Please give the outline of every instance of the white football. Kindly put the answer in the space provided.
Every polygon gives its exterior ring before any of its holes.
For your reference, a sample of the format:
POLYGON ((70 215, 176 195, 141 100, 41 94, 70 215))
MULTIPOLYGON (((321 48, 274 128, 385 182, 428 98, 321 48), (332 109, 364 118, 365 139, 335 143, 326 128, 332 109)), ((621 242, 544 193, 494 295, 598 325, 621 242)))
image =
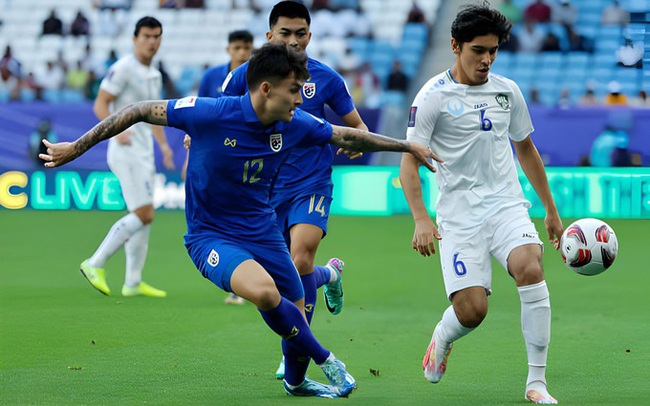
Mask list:
POLYGON ((576 221, 566 228, 561 238, 560 245, 560 249, 563 260, 568 267, 577 273, 583 275, 596 275, 602 273, 612 265, 617 255, 618 249, 618 243, 616 235, 611 227, 604 222, 600 220, 592 218, 585 218, 576 221))

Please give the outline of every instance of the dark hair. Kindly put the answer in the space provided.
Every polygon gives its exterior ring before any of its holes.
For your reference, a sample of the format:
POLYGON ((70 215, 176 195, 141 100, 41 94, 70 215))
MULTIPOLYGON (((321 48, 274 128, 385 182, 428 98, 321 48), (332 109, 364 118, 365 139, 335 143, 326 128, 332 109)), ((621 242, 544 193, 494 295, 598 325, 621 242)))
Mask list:
POLYGON ((134 32, 134 36, 138 36, 139 32, 142 27, 155 28, 160 28, 161 30, 161 35, 162 33, 162 24, 156 18, 148 16, 145 16, 138 20, 136 24, 134 32))
POLYGON ((478 36, 493 34, 498 37, 499 44, 506 42, 509 38, 509 34, 513 24, 501 13, 498 10, 491 8, 489 3, 486 1, 481 4, 471 4, 463 6, 451 26, 451 35, 460 44, 471 41, 478 36))
POLYGON ((307 80, 310 76, 307 66, 307 56, 305 52, 296 50, 291 47, 284 44, 277 44, 267 43, 253 52, 247 69, 246 78, 248 88, 252 90, 259 86, 264 81, 274 82, 283 80, 293 74, 300 80, 307 80))
POLYGON ((238 30, 230 33, 228 37, 228 42, 231 43, 237 41, 242 41, 248 43, 252 43, 253 41, 253 36, 249 31, 245 30, 238 30))
POLYGON ((281 16, 291 19, 300 18, 306 20, 308 26, 311 24, 310 14, 305 5, 297 1, 285 0, 287 1, 282 1, 276 4, 271 11, 269 18, 269 27, 271 30, 281 16))

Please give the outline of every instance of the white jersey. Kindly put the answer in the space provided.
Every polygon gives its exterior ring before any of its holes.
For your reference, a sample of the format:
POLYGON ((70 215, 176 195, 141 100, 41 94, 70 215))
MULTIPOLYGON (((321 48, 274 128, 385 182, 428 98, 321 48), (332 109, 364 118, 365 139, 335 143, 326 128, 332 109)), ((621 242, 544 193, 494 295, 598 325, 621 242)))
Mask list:
MULTIPOLYGON (((161 99, 162 83, 162 75, 155 67, 144 65, 138 61, 133 53, 120 59, 110 67, 106 77, 102 80, 100 88, 115 96, 111 111, 116 111, 132 103, 147 100, 161 99)), ((150 124, 145 123, 138 123, 129 128, 132 132, 130 146, 120 144, 112 138, 109 141, 108 153, 109 157, 113 155, 126 156, 138 159, 148 159, 153 160, 153 143, 150 124)))
POLYGON ((508 207, 520 205, 531 206, 525 199, 519 182, 510 141, 522 141, 534 130, 526 104, 519 88, 513 81, 499 75, 490 74, 487 83, 477 86, 472 86, 456 83, 449 70, 430 79, 418 93, 411 108, 407 132, 407 140, 426 145, 445 163, 437 163, 436 181, 440 192, 436 208, 438 222, 450 228, 463 229, 482 224, 486 217, 508 207))

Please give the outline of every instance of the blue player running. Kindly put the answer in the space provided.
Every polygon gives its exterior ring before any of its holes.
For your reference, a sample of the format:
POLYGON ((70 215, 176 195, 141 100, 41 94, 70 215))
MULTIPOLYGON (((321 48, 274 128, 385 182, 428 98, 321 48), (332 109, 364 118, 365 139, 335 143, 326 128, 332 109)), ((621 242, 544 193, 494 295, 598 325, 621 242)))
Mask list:
POLYGON ((233 292, 253 303, 259 310, 265 323, 282 338, 283 352, 286 360, 285 391, 293 396, 342 397, 349 395, 356 386, 355 379, 345 370, 345 365, 319 343, 311 332, 304 313, 304 294, 302 285, 275 218, 275 213, 269 202, 270 191, 279 169, 291 149, 304 145, 331 143, 347 150, 362 151, 399 151, 412 153, 418 161, 433 171, 433 166, 427 159, 439 160, 428 147, 346 127, 334 126, 297 108, 302 102, 301 87, 308 76, 306 55, 283 45, 267 44, 252 55, 247 75, 250 92, 241 97, 203 98, 190 97, 176 100, 135 103, 106 118, 76 141, 53 144, 46 141, 47 153, 39 155, 49 168, 60 166, 78 157, 98 142, 114 136, 135 123, 143 121, 153 124, 179 128, 190 134, 193 140, 186 185, 186 218, 188 227, 185 242, 188 253, 201 273, 224 291, 233 292), (299 361, 309 356, 321 367, 330 384, 326 385, 305 378, 306 367, 299 361))
MULTIPOLYGON (((333 187, 331 177, 333 157, 331 149, 327 144, 302 146, 293 150, 280 170, 276 184, 271 195, 271 204, 275 209, 294 263, 299 272, 305 293, 305 303, 308 322, 312 319, 317 299, 317 289, 324 285, 324 297, 326 306, 333 315, 340 314, 344 303, 341 273, 343 269, 343 261, 337 258, 331 258, 326 266, 314 266, 316 252, 321 240, 326 234, 333 187)), ((303 103, 299 108, 319 118, 325 118, 325 104, 341 117, 346 126, 368 130, 356 109, 342 77, 335 70, 310 57, 307 64, 310 76, 302 87, 303 103)), ((301 51, 305 50, 311 39, 309 10, 302 4, 292 1, 281 1, 274 6, 269 17, 269 31, 266 35, 269 43, 283 43, 301 51)), ((223 86, 225 95, 238 96, 247 93, 246 74, 248 64, 244 64, 230 74, 223 86)), ((282 361, 276 373, 277 379, 283 379, 284 367, 282 361)))

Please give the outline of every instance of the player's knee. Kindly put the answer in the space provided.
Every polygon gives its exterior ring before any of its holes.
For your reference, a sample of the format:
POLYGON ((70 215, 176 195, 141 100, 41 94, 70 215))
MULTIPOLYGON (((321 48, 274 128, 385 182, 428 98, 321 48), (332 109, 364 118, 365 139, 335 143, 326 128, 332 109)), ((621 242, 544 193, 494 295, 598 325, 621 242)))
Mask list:
POLYGON ((136 209, 134 212, 138 217, 143 224, 146 225, 152 223, 154 219, 155 211, 153 207, 154 206, 146 206, 136 209))
POLYGON ((460 323, 465 327, 470 328, 475 328, 479 326, 485 318, 487 314, 487 306, 465 306, 461 311, 456 313, 460 323))
POLYGON ((513 271, 515 272, 511 272, 518 286, 522 286, 529 285, 541 282, 544 279, 543 272, 541 261, 534 260, 530 260, 513 271))
POLYGON ((271 310, 277 306, 281 299, 280 295, 277 289, 274 286, 272 286, 258 288, 250 297, 250 301, 256 305, 259 309, 266 310, 271 310))
POLYGON ((311 251, 307 250, 301 250, 301 252, 296 253, 293 257, 294 264, 298 271, 300 275, 305 275, 313 272, 314 262, 314 255, 311 251))

